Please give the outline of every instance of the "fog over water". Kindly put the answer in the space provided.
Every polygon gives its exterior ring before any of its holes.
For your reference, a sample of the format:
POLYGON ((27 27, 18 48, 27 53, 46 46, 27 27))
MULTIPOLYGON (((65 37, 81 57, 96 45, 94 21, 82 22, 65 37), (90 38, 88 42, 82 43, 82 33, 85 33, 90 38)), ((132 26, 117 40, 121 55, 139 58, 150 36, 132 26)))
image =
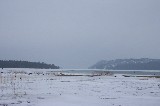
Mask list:
POLYGON ((160 58, 160 12, 160 0, 0 0, 0 59, 12 59, 16 60, 39 61, 49 63, 53 63, 60 66, 64 68, 87 68, 95 63, 100 60, 104 59, 111 60, 109 59, 126 58, 160 58))

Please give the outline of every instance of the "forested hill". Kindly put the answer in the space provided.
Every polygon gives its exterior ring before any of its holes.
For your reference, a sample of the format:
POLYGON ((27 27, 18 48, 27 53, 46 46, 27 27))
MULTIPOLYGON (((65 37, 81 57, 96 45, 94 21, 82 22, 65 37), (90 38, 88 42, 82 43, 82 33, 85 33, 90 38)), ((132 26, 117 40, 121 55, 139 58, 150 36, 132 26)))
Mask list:
POLYGON ((104 69, 119 70, 160 70, 160 59, 152 59, 146 58, 143 58, 139 59, 124 59, 108 60, 103 60, 90 67, 92 69, 104 69))
POLYGON ((40 62, 35 62, 23 61, 9 60, 0 60, 0 68, 30 68, 45 69, 59 69, 59 66, 55 66, 54 64, 47 64, 43 62, 42 63, 40 62))

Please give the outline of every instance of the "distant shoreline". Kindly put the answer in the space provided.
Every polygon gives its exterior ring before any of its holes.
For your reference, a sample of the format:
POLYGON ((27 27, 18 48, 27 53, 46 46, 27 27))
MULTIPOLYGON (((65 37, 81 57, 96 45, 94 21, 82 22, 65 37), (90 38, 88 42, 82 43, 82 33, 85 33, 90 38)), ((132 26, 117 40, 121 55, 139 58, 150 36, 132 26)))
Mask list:
POLYGON ((49 64, 42 62, 34 62, 24 61, 10 60, 0 60, 0 68, 3 68, 1 69, 6 68, 28 68, 43 69, 59 69, 60 67, 53 64, 49 64))

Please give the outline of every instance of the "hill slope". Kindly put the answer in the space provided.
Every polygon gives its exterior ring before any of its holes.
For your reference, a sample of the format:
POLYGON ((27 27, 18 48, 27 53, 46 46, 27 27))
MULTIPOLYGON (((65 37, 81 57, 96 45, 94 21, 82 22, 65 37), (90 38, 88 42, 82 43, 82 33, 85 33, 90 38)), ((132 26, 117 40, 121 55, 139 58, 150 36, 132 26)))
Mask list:
POLYGON ((160 59, 154 59, 143 58, 139 59, 120 59, 112 60, 106 61, 108 60, 103 60, 88 68, 95 69, 105 69, 120 70, 160 70, 160 59))
POLYGON ((46 69, 59 69, 59 66, 55 66, 54 64, 47 64, 43 62, 42 63, 38 62, 34 62, 22 61, 8 60, 0 60, 0 68, 31 68, 46 69))

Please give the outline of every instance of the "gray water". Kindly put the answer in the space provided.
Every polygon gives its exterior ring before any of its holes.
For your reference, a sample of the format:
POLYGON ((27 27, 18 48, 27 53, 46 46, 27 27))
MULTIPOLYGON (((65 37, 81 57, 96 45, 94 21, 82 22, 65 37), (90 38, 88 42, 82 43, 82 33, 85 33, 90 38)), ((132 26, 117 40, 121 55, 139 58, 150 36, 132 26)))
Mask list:
POLYGON ((73 70, 75 69, 71 70, 64 70, 65 72, 70 73, 79 73, 90 74, 91 73, 104 71, 105 73, 105 71, 108 72, 115 74, 124 74, 139 75, 155 75, 160 76, 160 70, 108 70, 98 69, 96 70, 92 69, 94 70, 90 69, 85 69, 87 70, 84 69, 80 70, 82 69, 73 70))
POLYGON ((153 75, 160 76, 160 70, 113 70, 97 69, 37 69, 17 68, 13 69, 15 68, 10 68, 6 69, 0 69, 1 72, 13 71, 17 71, 32 72, 44 72, 42 73, 49 72, 63 72, 73 74, 77 73, 80 74, 91 74, 95 72, 109 72, 115 74, 124 74, 139 75, 153 75))

